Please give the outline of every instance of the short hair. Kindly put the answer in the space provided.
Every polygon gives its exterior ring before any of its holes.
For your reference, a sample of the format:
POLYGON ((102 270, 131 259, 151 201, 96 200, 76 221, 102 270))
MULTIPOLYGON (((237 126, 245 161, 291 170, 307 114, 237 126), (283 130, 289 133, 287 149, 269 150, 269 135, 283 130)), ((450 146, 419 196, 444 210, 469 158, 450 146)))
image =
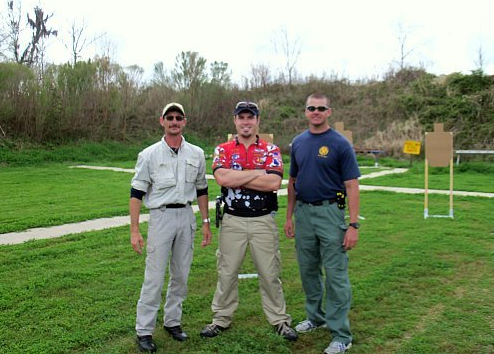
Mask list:
POLYGON ((306 100, 306 104, 308 103, 309 99, 325 99, 328 106, 330 106, 330 100, 325 94, 319 93, 314 93, 310 95, 309 95, 306 100))

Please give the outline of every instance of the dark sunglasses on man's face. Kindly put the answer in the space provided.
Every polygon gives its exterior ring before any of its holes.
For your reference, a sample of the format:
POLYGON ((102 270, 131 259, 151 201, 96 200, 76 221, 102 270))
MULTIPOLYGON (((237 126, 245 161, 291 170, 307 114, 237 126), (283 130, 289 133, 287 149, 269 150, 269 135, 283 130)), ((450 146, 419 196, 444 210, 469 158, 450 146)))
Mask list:
POLYGON ((252 102, 238 102, 235 108, 235 109, 242 108, 253 108, 258 109, 258 105, 252 102))
POLYGON ((329 107, 323 106, 317 106, 319 107, 311 106, 307 106, 306 109, 311 112, 317 111, 316 110, 320 112, 324 112, 329 109, 329 107))
POLYGON ((182 121, 184 120, 184 116, 175 116, 169 115, 164 117, 167 121, 173 121, 175 119, 177 121, 182 121))

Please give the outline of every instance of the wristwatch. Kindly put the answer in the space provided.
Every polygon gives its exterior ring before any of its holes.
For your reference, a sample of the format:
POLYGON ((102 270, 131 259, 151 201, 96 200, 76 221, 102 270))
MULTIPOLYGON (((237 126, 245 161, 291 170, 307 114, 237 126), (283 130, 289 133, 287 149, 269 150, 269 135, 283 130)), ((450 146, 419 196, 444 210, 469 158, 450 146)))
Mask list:
POLYGON ((210 218, 205 218, 207 219, 203 219, 202 221, 203 225, 205 223, 210 223, 210 221, 211 223, 210 218))
POLYGON ((350 226, 356 229, 359 229, 360 225, 358 222, 352 222, 354 223, 349 223, 349 227, 350 226))

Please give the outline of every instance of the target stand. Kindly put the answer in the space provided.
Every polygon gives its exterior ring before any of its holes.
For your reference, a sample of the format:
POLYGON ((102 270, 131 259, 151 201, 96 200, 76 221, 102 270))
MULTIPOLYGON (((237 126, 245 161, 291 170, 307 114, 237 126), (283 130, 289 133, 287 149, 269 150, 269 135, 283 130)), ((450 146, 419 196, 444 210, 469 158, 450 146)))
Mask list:
POLYGON ((426 154, 425 161, 425 173, 424 204, 424 219, 432 217, 440 217, 454 218, 453 203, 453 132, 444 132, 442 123, 434 123, 434 132, 426 132, 425 137, 425 150, 426 154), (429 165, 432 167, 445 167, 449 165, 450 169, 450 176, 449 207, 449 214, 445 215, 429 215, 428 187, 429 181, 429 165))

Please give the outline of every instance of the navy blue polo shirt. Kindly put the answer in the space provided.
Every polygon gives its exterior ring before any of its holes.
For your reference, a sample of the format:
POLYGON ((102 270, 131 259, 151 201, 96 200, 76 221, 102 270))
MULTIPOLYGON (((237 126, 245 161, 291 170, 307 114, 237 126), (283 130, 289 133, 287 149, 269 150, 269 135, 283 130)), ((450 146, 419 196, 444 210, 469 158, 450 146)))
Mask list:
POLYGON ((295 189, 297 199, 306 202, 312 202, 331 199, 335 198, 338 191, 345 192, 345 186, 343 182, 361 177, 357 162, 355 153, 351 144, 345 137, 333 129, 330 129, 323 133, 315 134, 307 130, 294 138, 291 148, 291 157, 290 176, 296 178, 295 189))

